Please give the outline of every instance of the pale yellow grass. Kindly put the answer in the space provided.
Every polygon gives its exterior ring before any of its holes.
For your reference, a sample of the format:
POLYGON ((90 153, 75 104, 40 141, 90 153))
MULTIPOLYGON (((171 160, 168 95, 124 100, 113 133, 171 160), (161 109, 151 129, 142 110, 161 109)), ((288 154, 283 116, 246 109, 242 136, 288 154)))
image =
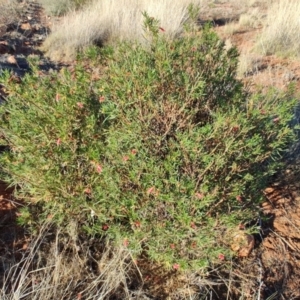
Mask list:
POLYGON ((109 243, 98 243, 99 248, 98 251, 101 256, 97 259, 93 257, 88 246, 88 241, 84 244, 80 244, 75 235, 78 234, 76 227, 73 238, 57 232, 55 237, 50 229, 49 224, 45 223, 39 235, 33 239, 28 246, 28 250, 21 261, 14 265, 7 265, 0 292, 0 299, 5 300, 44 300, 63 299, 67 300, 76 299, 94 300, 103 299, 108 299, 112 293, 119 296, 124 299, 135 299, 132 294, 141 292, 138 290, 129 290, 127 283, 132 274, 139 276, 138 270, 136 266, 129 250, 122 246, 116 247, 109 243))
POLYGON ((240 30, 240 26, 239 24, 234 22, 231 22, 224 25, 224 31, 223 29, 224 34, 228 37, 229 35, 229 37, 236 33, 240 30))
POLYGON ((161 27, 165 29, 165 34, 171 38, 177 35, 182 31, 182 27, 188 18, 188 6, 191 2, 196 5, 200 5, 202 0, 99 0, 95 0, 78 12, 74 11, 63 18, 60 23, 53 27, 51 34, 45 42, 43 48, 52 59, 71 59, 75 57, 77 51, 84 48, 89 45, 96 43, 114 42, 120 40, 143 40, 143 17, 142 12, 146 11, 150 16, 159 20, 161 27))
POLYGON ((71 0, 61 0, 57 1, 51 0, 38 0, 38 1, 44 8, 47 15, 61 15, 75 8, 75 5, 73 1, 71 0))
POLYGON ((274 54, 278 54, 285 57, 290 56, 295 57, 299 57, 300 49, 300 0, 277 0, 269 7, 266 19, 262 33, 258 42, 258 47, 264 55, 274 54))
POLYGON ((237 77, 240 78, 240 79, 245 77, 250 69, 252 64, 252 61, 250 57, 249 58, 249 53, 245 53, 247 54, 241 54, 239 57, 239 62, 237 72, 237 77))
POLYGON ((38 2, 42 5, 45 10, 46 14, 50 16, 58 16, 63 15, 84 5, 91 0, 38 0, 38 2))
POLYGON ((18 21, 19 13, 19 8, 18 1, 16 0, 0 0, 0 37, 5 33, 7 26, 8 25, 17 21, 18 21))
POLYGON ((135 253, 123 245, 118 245, 109 241, 86 236, 85 239, 80 239, 76 223, 68 224, 68 234, 62 233, 58 229, 54 230, 51 224, 47 220, 41 227, 38 235, 32 237, 26 251, 19 262, 14 262, 12 250, 6 256, 1 254, 0 291, 0 300, 52 300, 56 299, 73 300, 103 300, 108 299, 125 300, 149 300, 161 296, 158 290, 163 290, 169 295, 168 299, 180 299, 184 300, 197 299, 199 294, 203 293, 208 294, 213 287, 218 284, 206 279, 205 276, 200 276, 201 270, 196 273, 190 273, 184 272, 178 273, 163 271, 159 265, 153 265, 152 261, 138 260, 134 258, 135 253), (161 282, 151 282, 157 276, 161 276, 161 282), (144 273, 138 268, 143 265, 144 273))
POLYGON ((263 19, 263 15, 261 12, 259 7, 255 7, 254 9, 250 9, 247 13, 241 15, 238 22, 241 27, 245 29, 250 29, 259 27, 261 24, 263 19))
POLYGON ((244 51, 240 54, 239 58, 239 62, 237 72, 237 77, 240 79, 244 78, 250 75, 254 75, 259 73, 259 71, 262 59, 262 56, 252 53, 249 49, 248 51, 244 51))

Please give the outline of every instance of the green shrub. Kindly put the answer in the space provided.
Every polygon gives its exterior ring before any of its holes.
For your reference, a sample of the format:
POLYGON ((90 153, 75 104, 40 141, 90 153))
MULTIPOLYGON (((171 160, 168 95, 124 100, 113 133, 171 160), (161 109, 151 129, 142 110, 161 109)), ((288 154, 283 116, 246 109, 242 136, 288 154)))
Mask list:
POLYGON ((134 256, 144 251, 152 259, 174 268, 199 269, 230 255, 230 230, 256 217, 261 197, 261 190, 269 176, 274 174, 280 165, 280 156, 293 139, 294 134, 287 124, 291 119, 295 101, 288 95, 281 95, 271 91, 268 95, 251 95, 245 92, 241 83, 235 78, 238 54, 236 49, 225 50, 224 43, 207 27, 201 33, 189 32, 174 41, 164 38, 164 28, 159 28, 156 21, 146 16, 145 27, 149 39, 148 49, 138 44, 121 43, 117 48, 90 49, 86 56, 81 57, 74 69, 66 70, 43 77, 35 67, 32 74, 25 76, 20 84, 13 84, 8 75, 2 77, 2 83, 9 92, 7 103, 1 107, 1 128, 3 140, 12 149, 1 156, 1 164, 7 180, 17 188, 17 196, 33 204, 38 213, 33 218, 24 210, 21 219, 34 225, 46 218, 51 218, 62 227, 74 221, 91 234, 100 234, 132 249, 134 256))

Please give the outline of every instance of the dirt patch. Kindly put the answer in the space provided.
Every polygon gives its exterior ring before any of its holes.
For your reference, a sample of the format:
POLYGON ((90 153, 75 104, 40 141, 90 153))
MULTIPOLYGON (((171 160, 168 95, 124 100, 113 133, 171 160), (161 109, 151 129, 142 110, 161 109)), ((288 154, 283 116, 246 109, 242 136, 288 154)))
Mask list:
POLYGON ((12 75, 20 77, 30 70, 30 65, 28 62, 28 56, 37 55, 40 59, 39 66, 42 71, 48 71, 52 69, 59 69, 60 63, 54 63, 43 57, 43 53, 39 49, 39 47, 45 39, 49 32, 49 21, 43 12, 42 8, 36 1, 24 1, 19 4, 20 13, 19 20, 16 21, 7 25, 0 35, 0 72, 3 70, 9 70, 12 75))
MULTIPOLYGON (((258 88, 265 90, 269 87, 275 87, 282 90, 286 89, 291 82, 294 82, 298 91, 300 88, 300 61, 296 59, 283 58, 272 55, 264 56, 256 50, 256 44, 258 40, 262 29, 262 24, 254 28, 246 27, 238 24, 238 21, 234 21, 230 24, 237 27, 233 33, 228 33, 226 30, 226 26, 216 26, 215 29, 221 38, 225 40, 227 45, 233 45, 238 48, 240 55, 240 64, 244 65, 241 76, 241 78, 253 91, 258 88)), ((262 6, 260 11, 262 14, 267 10, 262 6)), ((238 15, 241 15, 238 10, 238 15)))
POLYGON ((0 182, 0 246, 0 285, 2 285, 4 276, 10 269, 14 265, 19 262, 22 257, 23 250, 25 250, 27 243, 24 230, 21 226, 18 225, 16 221, 18 208, 20 207, 20 203, 13 199, 12 194, 12 189, 8 188, 6 184, 2 182, 0 182))
POLYGON ((267 201, 261 205, 264 215, 270 217, 272 221, 268 229, 268 234, 264 239, 261 246, 261 259, 264 270, 264 282, 266 286, 265 290, 266 296, 276 295, 276 299, 300 299, 299 281, 300 275, 300 189, 298 167, 299 169, 299 160, 294 160, 287 168, 285 172, 282 173, 280 185, 269 188, 265 190, 267 201))

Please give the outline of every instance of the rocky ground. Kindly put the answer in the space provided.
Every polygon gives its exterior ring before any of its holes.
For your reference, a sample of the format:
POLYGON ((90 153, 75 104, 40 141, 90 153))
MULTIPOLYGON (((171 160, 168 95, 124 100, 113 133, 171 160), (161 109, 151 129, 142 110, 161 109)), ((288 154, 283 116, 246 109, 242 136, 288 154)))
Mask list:
POLYGON ((19 21, 10 24, 6 24, 4 28, 3 27, 0 36, 0 71, 7 70, 11 72, 12 76, 20 77, 30 70, 30 66, 28 62, 28 57, 35 55, 37 55, 41 58, 40 67, 42 71, 47 71, 58 68, 60 64, 51 62, 42 56, 44 55, 39 51, 39 47, 45 39, 49 32, 49 25, 51 24, 51 20, 44 14, 40 5, 34 1, 24 1, 20 3, 19 21))
MULTIPOLYGON (((300 163, 297 149, 288 158, 285 170, 274 179, 274 183, 264 191, 265 201, 261 207, 261 215, 253 221, 258 222, 262 229, 260 233, 255 236, 255 247, 248 257, 240 258, 233 262, 233 268, 229 271, 212 272, 211 279, 215 279, 217 284, 210 295, 211 299, 300 299, 300 177, 299 173, 300 163), (243 296, 239 292, 243 290, 243 296)), ((300 88, 300 61, 279 58, 275 56, 266 57, 250 52, 260 28, 254 28, 250 29, 242 28, 233 34, 227 35, 224 25, 229 21, 236 21, 241 11, 227 3, 221 3, 212 10, 202 13, 201 20, 212 20, 221 37, 239 48, 241 54, 248 55, 253 64, 242 79, 252 88, 272 86, 284 89, 290 81, 294 81, 297 87, 300 88)), ((43 12, 42 8, 35 1, 24 1, 19 4, 22 8, 19 21, 11 24, 7 24, 5 29, 0 36, 0 72, 7 69, 11 74, 12 78, 20 79, 25 73, 30 71, 28 60, 29 55, 40 55, 40 67, 43 72, 59 68, 61 63, 54 63, 43 57, 43 53, 39 52, 39 47, 48 34, 51 20, 43 12)), ((16 223, 16 217, 20 204, 15 202, 11 195, 11 190, 6 188, 5 184, 0 183, 0 256, 1 260, 0 271, 2 275, 21 257, 27 246, 26 234, 16 223)), ((2 90, 2 97, 6 96, 2 90)))

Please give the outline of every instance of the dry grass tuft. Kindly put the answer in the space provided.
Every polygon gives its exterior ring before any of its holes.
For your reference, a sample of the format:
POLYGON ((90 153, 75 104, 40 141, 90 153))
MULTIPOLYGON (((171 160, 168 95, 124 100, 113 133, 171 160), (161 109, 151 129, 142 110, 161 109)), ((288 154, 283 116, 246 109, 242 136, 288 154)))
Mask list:
POLYGON ((197 5, 201 3, 201 0, 155 0, 151 1, 145 0, 95 0, 78 12, 75 11, 67 15, 60 23, 53 27, 52 32, 44 44, 43 48, 52 59, 57 60, 64 58, 66 60, 73 59, 78 51, 94 43, 100 44, 108 42, 114 42, 120 40, 143 40, 143 19, 142 12, 147 11, 149 15, 160 20, 162 26, 165 30, 165 34, 171 38, 179 34, 188 17, 187 7, 192 2, 197 5))
POLYGON ((240 25, 239 24, 234 22, 231 22, 224 25, 224 33, 226 37, 230 37, 236 33, 239 32, 240 29, 240 25))
POLYGON ((118 299, 133 299, 133 294, 140 292, 138 288, 129 290, 128 285, 132 283, 139 275, 138 270, 127 248, 123 247, 115 247, 108 243, 93 241, 94 247, 90 247, 87 242, 82 242, 76 241, 71 237, 62 236, 58 231, 55 236, 51 231, 49 224, 45 224, 38 236, 34 238, 20 262, 7 269, 2 281, 2 287, 0 291, 0 298, 4 300, 31 299, 29 300, 72 299, 87 299, 85 300, 107 299, 113 294, 118 299), (94 249, 97 245, 98 249, 94 249))
POLYGON ((266 20, 262 34, 258 42, 258 47, 264 55, 277 54, 285 57, 289 56, 294 57, 296 56, 299 57, 300 49, 300 20, 299 16, 300 10, 300 2, 297 0, 277 0, 269 7, 266 20))
POLYGON ((237 71, 237 74, 238 78, 242 78, 241 79, 247 76, 247 74, 251 71, 253 62, 252 63, 252 59, 249 55, 249 53, 242 53, 239 57, 239 63, 237 71))
POLYGON ((261 25, 262 19, 262 13, 260 12, 260 8, 256 7, 256 8, 249 10, 248 13, 244 14, 241 15, 239 19, 239 24, 241 27, 249 29, 250 28, 256 28, 261 25))
POLYGON ((237 71, 237 77, 241 79, 245 78, 249 76, 253 76, 258 75, 260 71, 265 69, 266 68, 264 65, 263 61, 262 56, 256 54, 251 52, 252 51, 245 51, 240 54, 239 59, 239 63, 237 71))
POLYGON ((61 0, 57 1, 47 0, 39 0, 39 2, 43 7, 44 8, 47 15, 61 15, 75 8, 74 3, 72 0, 61 0))
POLYGON ((67 13, 73 10, 74 10, 88 2, 90 0, 38 0, 38 1, 44 8, 46 13, 49 15, 59 16, 67 13))
POLYGON ((241 14, 239 17, 238 22, 230 22, 224 25, 224 32, 226 36, 231 36, 239 32, 252 29, 257 28, 262 25, 263 16, 262 12, 261 12, 259 7, 250 8, 252 7, 248 8, 246 12, 241 14))
POLYGON ((18 1, 16 0, 0 0, 0 38, 6 31, 6 26, 15 22, 18 21, 19 15, 19 8, 18 1))
POLYGON ((110 299, 121 300, 126 299, 130 300, 171 299, 197 299, 205 300, 210 299, 214 289, 221 284, 207 279, 207 274, 177 272, 172 270, 168 271, 153 263, 145 257, 141 257, 137 260, 133 258, 131 251, 124 246, 117 246, 103 240, 80 235, 76 224, 70 224, 68 236, 55 230, 51 224, 46 222, 42 227, 38 235, 33 237, 26 250, 22 252, 22 256, 18 263, 8 254, 7 258, 2 257, 2 267, 0 275, 0 300, 45 300, 62 299, 67 300, 82 299, 89 300, 110 299))

